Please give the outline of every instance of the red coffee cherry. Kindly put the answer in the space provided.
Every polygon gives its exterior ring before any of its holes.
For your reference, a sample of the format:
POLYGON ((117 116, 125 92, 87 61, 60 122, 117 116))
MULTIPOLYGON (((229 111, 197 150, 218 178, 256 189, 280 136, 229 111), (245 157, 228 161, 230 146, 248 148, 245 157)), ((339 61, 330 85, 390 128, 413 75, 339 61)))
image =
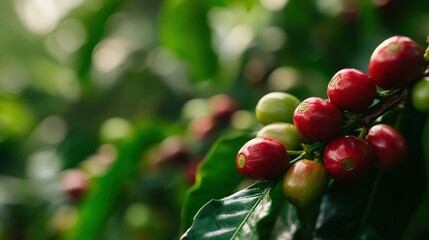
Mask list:
POLYGON ((188 162, 184 169, 183 170, 185 178, 190 185, 194 184, 196 180, 196 176, 199 164, 201 163, 205 156, 204 155, 199 157, 198 157, 188 162))
POLYGON ((86 193, 89 189, 90 182, 89 177, 85 172, 81 170, 76 168, 77 169, 69 169, 64 171, 61 176, 61 184, 62 188, 66 194, 71 200, 76 201, 77 201, 83 198, 86 193))
POLYGON ((280 141, 269 138, 254 138, 243 145, 239 151, 236 158, 236 166, 239 172, 245 177, 256 180, 272 180, 278 178, 285 172, 289 165, 289 158, 285 147, 280 141))
POLYGON ((192 136, 200 140, 205 140, 211 137, 216 131, 217 126, 216 125, 216 119, 212 116, 203 115, 195 118, 190 122, 187 128, 187 130, 191 136, 192 136))
POLYGON ((406 157, 407 145, 406 141, 401 133, 390 125, 383 124, 379 124, 370 128, 368 133, 365 139, 369 144, 373 150, 374 154, 375 166, 381 169, 386 170, 393 169, 397 167, 406 157))
POLYGON ((151 163, 154 167, 159 168, 167 167, 177 165, 177 166, 182 165, 186 165, 189 160, 190 160, 191 156, 190 150, 185 141, 185 139, 178 135, 173 135, 166 138, 159 144, 157 148, 153 158, 151 158, 151 163))
POLYGON ((218 94, 213 96, 209 99, 209 103, 213 112, 213 115, 216 120, 223 124, 228 123, 230 120, 233 113, 239 109, 239 105, 237 101, 232 97, 228 95, 224 94, 218 94))
POLYGON ((295 109, 293 118, 295 127, 300 134, 304 140, 311 141, 327 141, 331 139, 337 135, 340 131, 342 127, 343 123, 343 119, 342 112, 333 104, 321 98, 315 97, 310 97, 305 100, 295 109))
POLYGON ((363 111, 369 107, 375 99, 376 95, 376 86, 374 82, 370 79, 368 75, 358 70, 350 68, 340 70, 336 73, 328 84, 327 93, 330 102, 331 102, 341 109, 354 112, 359 112, 363 111))
POLYGON ((325 148, 323 156, 324 165, 329 175, 337 181, 355 181, 364 178, 370 170, 373 163, 373 153, 371 148, 366 141, 355 136, 345 135, 336 138, 328 144, 325 148))
POLYGON ((418 80, 422 77, 426 67, 426 62, 423 55, 424 53, 422 48, 410 38, 402 36, 394 36, 383 41, 374 51, 371 56, 368 67, 370 78, 379 86, 384 89, 397 89, 405 87, 418 80))
POLYGON ((298 208, 305 208, 310 207, 319 202, 323 195, 327 187, 328 179, 326 174, 325 169, 321 163, 309 160, 300 160, 291 166, 287 171, 283 179, 282 186, 283 194, 288 201, 292 204, 298 208))

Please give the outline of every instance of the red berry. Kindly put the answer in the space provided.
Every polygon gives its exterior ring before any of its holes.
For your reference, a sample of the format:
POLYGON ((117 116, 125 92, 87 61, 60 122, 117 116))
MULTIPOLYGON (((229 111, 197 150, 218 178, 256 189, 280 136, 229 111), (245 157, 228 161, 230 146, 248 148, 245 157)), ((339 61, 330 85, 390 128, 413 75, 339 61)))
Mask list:
POLYGON ((415 42, 410 38, 402 36, 394 36, 383 41, 374 51, 371 56, 368 67, 370 78, 379 86, 384 89, 397 89, 405 87, 409 85, 417 80, 421 79, 426 68, 426 62, 423 55, 424 55, 423 49, 415 42))
POLYGON ((269 138, 254 138, 243 145, 239 151, 236 158, 236 166, 239 172, 245 177, 256 180, 272 180, 277 178, 285 172, 289 165, 289 158, 285 147, 280 141, 269 138))
POLYGON ((153 159, 153 165, 160 168, 169 166, 178 165, 185 165, 190 159, 191 155, 188 147, 185 141, 181 136, 177 135, 172 135, 163 140, 160 144, 156 155, 153 159))
POLYGON ((370 106, 374 100, 376 96, 376 86, 374 82, 370 79, 368 75, 360 71, 355 69, 347 68, 339 71, 335 74, 331 80, 328 85, 327 92, 330 102, 331 102, 341 109, 354 112, 360 112, 364 110, 370 106))
POLYGON ((362 179, 369 172, 373 162, 373 153, 371 148, 366 141, 354 136, 346 135, 337 138, 330 142, 325 148, 323 156, 324 165, 329 175, 336 180, 341 181, 352 181, 362 179))
POLYGON ((384 124, 379 124, 370 128, 368 134, 365 139, 369 144, 373 150, 375 157, 375 164, 378 168, 383 169, 394 169, 405 159, 407 146, 406 141, 400 132, 391 126, 384 124))
POLYGON ((79 169, 70 169, 65 171, 64 171, 61 177, 61 185, 64 191, 71 200, 77 201, 81 199, 89 189, 89 178, 87 174, 83 171, 79 169))
POLYGON ((188 127, 188 131, 190 135, 200 140, 203 140, 207 139, 215 133, 216 129, 216 121, 214 117, 210 116, 203 115, 195 118, 189 123, 188 127))
POLYGON ((189 162, 188 163, 185 167, 184 170, 184 174, 187 181, 190 185, 194 184, 196 180, 196 176, 199 164, 201 163, 204 158, 204 156, 199 157, 189 162))
POLYGON ((214 118, 222 123, 227 123, 230 121, 231 117, 235 111, 239 110, 238 103, 233 97, 223 94, 218 94, 213 96, 208 100, 212 109, 214 118))
POLYGON ((337 135, 340 131, 342 127, 343 123, 343 119, 342 112, 333 104, 321 98, 315 97, 310 97, 303 101, 295 110, 293 118, 295 127, 302 137, 304 139, 308 141, 327 141, 331 139, 337 135))

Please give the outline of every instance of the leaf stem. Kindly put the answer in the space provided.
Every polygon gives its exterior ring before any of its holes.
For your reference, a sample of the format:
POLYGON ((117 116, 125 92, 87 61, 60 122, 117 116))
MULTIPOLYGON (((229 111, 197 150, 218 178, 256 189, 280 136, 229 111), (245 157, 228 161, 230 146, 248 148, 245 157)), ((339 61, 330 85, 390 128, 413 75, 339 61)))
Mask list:
POLYGON ((395 94, 399 92, 401 90, 395 89, 397 90, 389 90, 377 91, 377 93, 376 98, 379 99, 383 99, 395 94))
POLYGON ((298 161, 304 159, 307 155, 308 154, 304 151, 302 151, 302 153, 297 157, 290 161, 289 165, 291 166, 292 165, 298 161))
POLYGON ((297 156, 302 154, 306 151, 302 150, 294 151, 295 150, 287 150, 287 153, 288 155, 297 156))
POLYGON ((359 136, 360 139, 364 139, 368 131, 368 127, 364 126, 365 127, 362 127, 360 131, 359 136))
POLYGON ((362 124, 366 126, 368 126, 378 118, 401 103, 406 99, 409 97, 410 92, 407 88, 397 95, 395 94, 390 95, 385 101, 380 101, 380 103, 370 108, 370 113, 362 119, 362 124))
POLYGON ((376 195, 378 187, 379 187, 382 176, 382 171, 378 172, 378 173, 372 188, 371 191, 367 205, 365 209, 364 215, 363 215, 361 224, 356 238, 357 240, 361 239, 362 234, 363 234, 365 229, 368 224, 369 219, 371 210, 374 204, 375 195, 376 195))
POLYGON ((315 152, 321 150, 319 149, 323 149, 326 145, 328 143, 324 142, 317 142, 310 145, 307 145, 307 150, 306 148, 307 153, 311 155, 315 153, 315 152))
POLYGON ((424 57, 427 63, 428 62, 429 64, 429 36, 428 36, 426 41, 428 45, 425 51, 424 56, 424 57))

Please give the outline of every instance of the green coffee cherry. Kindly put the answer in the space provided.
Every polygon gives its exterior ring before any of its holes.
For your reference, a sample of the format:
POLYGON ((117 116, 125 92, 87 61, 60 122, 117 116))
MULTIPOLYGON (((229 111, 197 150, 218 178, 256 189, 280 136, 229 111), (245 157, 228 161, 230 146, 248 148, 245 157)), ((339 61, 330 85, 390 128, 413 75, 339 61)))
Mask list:
POLYGON ((277 140, 283 143, 288 150, 299 150, 302 148, 300 142, 300 138, 298 133, 296 129, 293 124, 289 123, 281 122, 277 122, 279 123, 272 123, 265 126, 260 129, 257 134, 257 137, 263 137, 272 138, 277 140))
POLYGON ((429 78, 425 78, 417 82, 412 89, 412 93, 411 97, 413 105, 417 110, 424 112, 429 112, 429 78))
POLYGON ((262 97, 257 104, 255 109, 256 113, 256 117, 258 121, 265 125, 276 122, 282 122, 293 123, 293 114, 296 107, 300 104, 300 100, 294 96, 290 94, 281 92, 271 92, 262 97))

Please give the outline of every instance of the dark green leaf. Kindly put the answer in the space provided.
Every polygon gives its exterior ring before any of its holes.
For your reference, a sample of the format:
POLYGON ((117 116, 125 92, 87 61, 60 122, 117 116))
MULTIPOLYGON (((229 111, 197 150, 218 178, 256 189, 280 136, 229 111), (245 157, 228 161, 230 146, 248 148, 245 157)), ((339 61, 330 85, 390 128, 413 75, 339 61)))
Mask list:
POLYGON ((266 181, 261 181, 230 196, 219 200, 211 200, 198 212, 192 225, 180 239, 258 239, 257 226, 258 222, 269 214, 270 208, 272 204, 270 193, 275 183, 266 181))
POLYGON ((422 147, 424 152, 425 165, 426 173, 426 189, 425 196, 417 209, 411 220, 408 228, 406 234, 406 239, 425 239, 429 238, 429 192, 427 188, 429 185, 429 146, 429 118, 427 118, 423 133, 422 143, 422 147))
POLYGON ((298 217, 296 209, 294 206, 287 202, 282 206, 282 207, 279 212, 279 214, 274 225, 269 239, 275 240, 280 239, 294 239, 298 230, 299 226, 298 217))
POLYGON ((259 239, 268 239, 271 235, 272 232, 276 224, 276 222, 286 201, 285 200, 282 193, 282 184, 277 184, 271 191, 270 197, 271 199, 271 205, 267 216, 266 216, 259 221, 257 225, 257 230, 259 239))
POLYGON ((320 213, 316 224, 315 239, 355 239, 358 232, 363 215, 371 188, 371 181, 363 183, 357 184, 342 184, 335 182, 333 183, 327 193, 323 198, 320 208, 320 213))
POLYGON ((238 172, 235 165, 235 159, 238 151, 244 143, 245 143, 252 138, 249 136, 237 136, 239 137, 220 138, 212 147, 201 164, 198 171, 196 183, 188 190, 184 198, 182 222, 182 231, 186 230, 192 224, 193 218, 197 211, 206 203, 210 200, 224 197, 232 193, 237 189, 237 185, 244 179, 238 172))
POLYGON ((424 152, 428 145, 422 145, 422 140, 424 136, 423 128, 426 121, 426 116, 409 107, 403 113, 398 128, 402 133, 407 141, 408 149, 408 153, 406 161, 402 165, 402 166, 394 171, 383 173, 383 177, 381 180, 379 189, 376 196, 372 213, 372 220, 370 223, 375 233, 385 239, 395 239, 399 236, 403 237, 404 233, 412 215, 417 209, 418 205, 422 202, 426 186, 425 180, 426 174, 424 152))
POLYGON ((171 50, 187 63, 194 81, 203 81, 214 77, 217 71, 217 58, 211 46, 211 32, 207 22, 208 7, 206 5, 206 1, 194 0, 165 0, 161 12, 161 22, 160 35, 162 44, 171 50))

